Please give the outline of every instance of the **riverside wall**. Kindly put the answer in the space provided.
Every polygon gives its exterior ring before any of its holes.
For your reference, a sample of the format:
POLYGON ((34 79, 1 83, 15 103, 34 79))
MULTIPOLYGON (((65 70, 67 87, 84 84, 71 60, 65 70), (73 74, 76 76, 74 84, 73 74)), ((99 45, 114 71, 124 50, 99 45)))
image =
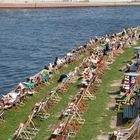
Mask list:
POLYGON ((140 0, 0 0, 0 8, 58 8, 69 7, 67 8, 76 7, 91 7, 108 6, 140 6, 140 0))

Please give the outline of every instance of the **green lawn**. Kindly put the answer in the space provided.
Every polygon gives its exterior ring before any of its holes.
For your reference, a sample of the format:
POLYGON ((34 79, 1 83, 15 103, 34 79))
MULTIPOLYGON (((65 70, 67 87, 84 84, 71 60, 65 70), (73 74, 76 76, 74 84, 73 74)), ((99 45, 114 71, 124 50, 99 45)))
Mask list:
MULTIPOLYGON (((125 65, 124 60, 130 60, 134 55, 134 48, 127 48, 129 49, 125 49, 125 52, 119 56, 117 58, 113 64, 111 66, 111 70, 106 71, 102 79, 102 83, 96 93, 96 100, 92 102, 89 102, 89 106, 90 106, 88 110, 85 114, 84 117, 86 121, 84 125, 76 136, 75 140, 89 140, 93 139, 94 140, 99 135, 101 130, 106 133, 113 130, 110 127, 110 123, 111 117, 116 115, 117 112, 113 111, 110 111, 106 109, 108 101, 109 102, 110 102, 110 98, 108 94, 111 88, 110 89, 111 82, 112 84, 114 80, 118 80, 122 78, 123 74, 123 72, 120 72, 118 69, 124 65, 125 65)), ((140 42, 140 40, 138 43, 139 46, 140 42)))

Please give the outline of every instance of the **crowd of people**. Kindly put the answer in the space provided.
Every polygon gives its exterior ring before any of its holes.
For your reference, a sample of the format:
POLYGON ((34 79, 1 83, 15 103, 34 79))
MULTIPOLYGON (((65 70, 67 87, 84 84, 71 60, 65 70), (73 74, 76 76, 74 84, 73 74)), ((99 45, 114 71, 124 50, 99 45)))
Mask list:
POLYGON ((68 64, 73 62, 76 61, 77 56, 82 53, 84 49, 82 48, 78 48, 78 49, 69 53, 67 53, 67 55, 62 58, 61 59, 56 57, 54 63, 52 64, 47 65, 49 66, 44 66, 44 69, 42 70, 38 73, 37 74, 26 79, 26 81, 24 82, 19 83, 14 90, 10 91, 8 94, 4 95, 3 96, 0 100, 0 108, 4 108, 5 109, 10 108, 18 103, 19 105, 22 101, 23 103, 23 98, 27 95, 34 95, 36 87, 38 87, 43 84, 47 83, 48 81, 53 75, 56 71, 62 67, 63 67, 68 64))
MULTIPOLYGON (((5 109, 10 108, 15 105, 24 102, 24 98, 28 95, 34 95, 35 93, 35 89, 43 84, 47 83, 50 78, 51 81, 51 77, 55 74, 55 72, 64 67, 70 63, 74 63, 78 59, 79 55, 83 54, 84 53, 88 53, 86 58, 80 66, 75 68, 73 72, 65 73, 61 74, 59 79, 57 80, 58 84, 64 82, 71 77, 74 76, 79 73, 80 74, 81 84, 80 93, 86 93, 85 91, 87 90, 90 84, 96 81, 97 82, 96 78, 100 79, 100 76, 105 72, 103 71, 105 68, 109 68, 109 65, 113 63, 114 60, 119 54, 124 52, 123 48, 130 47, 139 37, 139 35, 134 28, 128 28, 123 30, 123 32, 119 34, 114 33, 113 32, 111 36, 107 35, 101 38, 95 37, 94 39, 90 39, 87 43, 88 44, 79 47, 75 50, 72 51, 62 58, 61 59, 57 57, 55 59, 54 63, 44 67, 45 68, 35 75, 28 78, 27 78, 25 82, 23 82, 19 83, 17 87, 12 91, 2 97, 0 101, 0 109, 5 109)), ((74 102, 73 102, 69 104, 67 109, 63 112, 63 115, 73 114, 71 113, 76 111, 74 110, 73 106, 72 108, 74 102)), ((39 105, 40 106, 41 102, 39 105)))

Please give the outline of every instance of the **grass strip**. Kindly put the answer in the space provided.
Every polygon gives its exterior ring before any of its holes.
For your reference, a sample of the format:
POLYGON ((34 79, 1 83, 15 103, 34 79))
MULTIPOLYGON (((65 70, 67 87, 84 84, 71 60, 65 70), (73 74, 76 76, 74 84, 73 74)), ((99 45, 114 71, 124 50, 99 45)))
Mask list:
MULTIPOLYGON (((123 73, 118 70, 121 67, 125 65, 126 65, 126 61, 124 64, 124 60, 127 60, 133 57, 134 55, 134 48, 132 47, 130 48, 125 49, 125 52, 117 57, 115 61, 111 66, 111 70, 107 70, 104 75, 102 79, 102 83, 99 88, 96 92, 96 100, 92 102, 89 102, 89 107, 87 112, 83 116, 86 121, 85 123, 78 133, 74 139, 77 140, 91 140, 91 139, 95 140, 100 133, 101 131, 106 132, 112 131, 111 127, 110 129, 110 125, 111 117, 115 115, 116 115, 117 112, 109 111, 106 109, 107 105, 110 100, 108 93, 109 92, 111 83, 115 80, 121 79, 121 78, 123 75, 123 73)), ((140 45, 140 41, 138 41, 138 43, 136 46, 140 45)))

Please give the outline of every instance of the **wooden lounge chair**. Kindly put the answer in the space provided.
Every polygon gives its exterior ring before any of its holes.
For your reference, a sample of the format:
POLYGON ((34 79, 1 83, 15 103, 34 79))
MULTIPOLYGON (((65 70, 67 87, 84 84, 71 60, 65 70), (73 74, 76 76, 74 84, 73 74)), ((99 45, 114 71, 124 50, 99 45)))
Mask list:
POLYGON ((87 106, 85 102, 83 101, 81 101, 78 107, 78 112, 81 113, 85 112, 87 110, 87 106))
POLYGON ((58 94, 56 91, 51 91, 51 93, 49 99, 51 103, 52 101, 52 104, 56 104, 61 100, 61 96, 60 98, 58 94))
POLYGON ((97 97, 90 92, 90 87, 92 82, 91 80, 88 86, 83 94, 83 99, 86 100, 95 100, 96 98, 97 97))
POLYGON ((38 132, 40 130, 36 128, 38 127, 35 126, 35 122, 33 120, 33 116, 29 115, 28 118, 28 119, 25 124, 25 130, 24 131, 32 138, 34 138, 38 132))
POLYGON ((48 101, 44 102, 40 102, 39 105, 40 106, 36 106, 33 111, 34 111, 34 116, 32 117, 37 117, 41 119, 47 119, 50 115, 48 111, 47 109, 46 111, 46 107, 45 109, 47 102, 48 101))
POLYGON ((15 132, 12 137, 13 140, 32 140, 32 138, 31 138, 30 134, 27 133, 26 129, 26 125, 24 123, 20 123, 20 124, 18 128, 15 132))

